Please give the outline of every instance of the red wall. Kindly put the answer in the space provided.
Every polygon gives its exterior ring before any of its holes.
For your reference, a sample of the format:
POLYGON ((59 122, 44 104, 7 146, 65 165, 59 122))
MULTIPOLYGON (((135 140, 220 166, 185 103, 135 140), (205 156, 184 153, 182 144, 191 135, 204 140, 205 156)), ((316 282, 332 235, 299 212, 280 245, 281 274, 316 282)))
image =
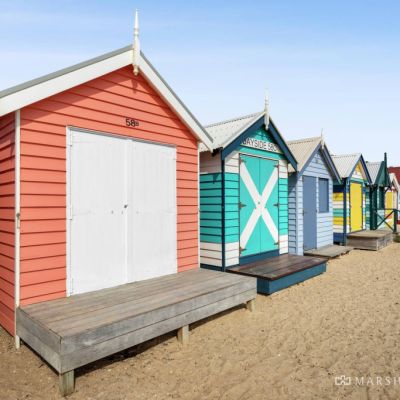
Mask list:
POLYGON ((400 182, 400 166, 396 167, 390 167, 388 168, 389 172, 393 173, 395 174, 398 181, 400 182))
POLYGON ((134 77, 131 66, 114 72, 21 109, 21 303, 26 304, 66 296, 66 126, 71 126, 95 130, 176 145, 177 149, 178 259, 178 270, 182 271, 198 267, 198 171, 197 142, 190 132, 149 84, 140 76, 134 77), (125 116, 140 120, 140 126, 135 128, 126 127, 125 116))
POLYGON ((13 113, 0 118, 0 324, 12 334, 14 333, 14 237, 15 225, 14 221, 15 197, 15 114, 13 113))

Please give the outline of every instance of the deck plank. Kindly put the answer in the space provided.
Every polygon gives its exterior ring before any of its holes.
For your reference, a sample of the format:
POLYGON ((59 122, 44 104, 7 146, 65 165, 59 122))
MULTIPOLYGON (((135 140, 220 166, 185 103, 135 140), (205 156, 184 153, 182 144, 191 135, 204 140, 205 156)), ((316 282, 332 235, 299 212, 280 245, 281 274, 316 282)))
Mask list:
MULTIPOLYGON (((66 309, 70 310, 70 307, 74 304, 82 308, 86 307, 87 304, 92 304, 93 302, 100 301, 108 297, 115 297, 117 293, 125 293, 129 292, 133 289, 138 292, 143 290, 145 291, 157 287, 163 288, 170 283, 173 285, 178 284, 183 284, 187 281, 199 279, 199 270, 191 270, 185 272, 184 276, 179 276, 178 280, 176 276, 182 274, 172 274, 157 278, 122 285, 115 287, 103 289, 87 293, 79 294, 59 299, 52 300, 51 312, 59 312, 61 313, 66 309)), ((49 310, 48 301, 38 303, 24 306, 24 309, 32 315, 40 315, 41 313, 45 314, 49 310)), ((206 275, 201 275, 201 279, 205 279, 206 275)), ((213 271, 203 270, 208 274, 213 271)))
POLYGON ((367 231, 363 231, 349 234, 347 237, 347 244, 357 249, 377 251, 393 242, 393 235, 392 231, 381 229, 383 230, 367 231))
POLYGON ((82 347, 83 342, 85 346, 95 344, 99 342, 109 340, 119 335, 161 322, 171 318, 177 315, 184 314, 207 305, 226 299, 238 294, 252 290, 253 282, 239 287, 236 285, 189 299, 173 304, 139 314, 133 315, 127 315, 122 319, 113 323, 97 325, 84 331, 80 330, 67 330, 63 336, 62 347, 61 352, 64 353, 73 351, 82 347))
POLYGON ((119 336, 113 340, 101 342, 92 346, 88 346, 72 353, 61 355, 61 364, 62 372, 68 371, 79 367, 107 356, 131 347, 148 340, 178 329, 181 327, 211 316, 242 303, 246 303, 250 297, 254 296, 254 291, 250 290, 222 300, 191 311, 168 319, 159 324, 153 324, 126 334, 119 336))
MULTIPOLYGON (((114 323, 129 317, 145 314, 163 307, 170 306, 205 295, 211 295, 216 292, 219 292, 227 288, 237 288, 238 283, 228 283, 223 277, 217 277, 214 282, 207 281, 207 287, 197 284, 191 287, 188 286, 183 293, 182 288, 178 288, 168 292, 164 295, 159 295, 152 293, 143 298, 121 303, 113 306, 99 309, 90 313, 83 317, 79 315, 74 317, 52 323, 47 324, 50 329, 63 336, 74 334, 79 332, 114 323)), ((246 287, 248 283, 240 283, 246 287)))
MULTIPOLYGON (((160 298, 165 295, 170 296, 178 290, 181 290, 182 286, 189 287, 198 280, 195 276, 189 280, 179 280, 169 281, 162 285, 155 285, 144 287, 138 289, 131 287, 127 290, 121 291, 116 291, 114 296, 110 294, 105 297, 92 298, 89 302, 85 302, 83 306, 78 303, 70 304, 55 312, 51 308, 44 310, 37 314, 33 312, 31 315, 43 322, 50 325, 54 322, 72 319, 96 312, 104 308, 113 307, 119 307, 122 303, 136 302, 156 296, 160 298)), ((204 284, 221 278, 210 275, 205 275, 201 280, 204 284)))
POLYGON ((350 233, 346 236, 349 238, 380 238, 388 236, 393 234, 393 232, 389 230, 381 229, 377 229, 379 230, 366 230, 358 232, 352 233, 350 233))
POLYGON ((17 334, 61 374, 101 358, 158 336, 230 308, 256 299, 256 279, 237 275, 205 270, 195 270, 130 284, 86 294, 24 306, 18 309, 17 334))
POLYGON ((252 276, 259 277, 271 280, 275 280, 289 275, 321 264, 326 262, 326 259, 319 257, 302 256, 287 254, 260 261, 242 266, 233 267, 228 271, 248 276, 252 276))
POLYGON ((346 254, 353 250, 353 247, 348 246, 334 245, 328 245, 315 249, 311 249, 304 252, 305 255, 320 257, 331 258, 335 258, 346 254))

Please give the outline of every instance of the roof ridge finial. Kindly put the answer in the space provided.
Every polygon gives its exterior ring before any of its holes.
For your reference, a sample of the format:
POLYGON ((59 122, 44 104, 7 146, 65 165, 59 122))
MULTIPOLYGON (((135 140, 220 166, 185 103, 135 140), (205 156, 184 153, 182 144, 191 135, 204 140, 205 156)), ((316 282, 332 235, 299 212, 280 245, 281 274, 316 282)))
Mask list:
POLYGON ((134 75, 138 75, 139 71, 140 51, 139 30, 139 16, 138 9, 135 10, 134 26, 133 47, 133 60, 132 58, 133 69, 134 75))
POLYGON ((269 108, 269 99, 268 90, 266 87, 265 91, 264 110, 264 121, 266 130, 268 130, 270 121, 269 108))
POLYGON ((324 132, 323 134, 324 130, 325 129, 321 128, 321 135, 320 133, 321 141, 321 146, 324 147, 325 147, 325 143, 324 132))

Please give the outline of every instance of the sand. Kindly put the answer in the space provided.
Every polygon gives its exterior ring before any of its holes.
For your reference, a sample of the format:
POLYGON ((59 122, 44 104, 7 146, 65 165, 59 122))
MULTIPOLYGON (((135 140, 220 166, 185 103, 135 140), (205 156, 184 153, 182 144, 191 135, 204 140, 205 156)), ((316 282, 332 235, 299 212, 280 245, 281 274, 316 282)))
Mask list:
MULTIPOLYGON (((190 344, 181 346, 171 334, 76 371, 76 392, 69 399, 253 399, 400 399, 400 353, 399 349, 400 315, 400 244, 394 244, 378 252, 354 251, 339 259, 329 262, 328 273, 270 296, 257 296, 256 311, 252 313, 243 308, 238 308, 192 327, 190 344), (335 385, 335 376, 344 375, 353 379, 349 385, 335 385), (364 383, 355 383, 355 377, 364 378, 364 383), (391 379, 389 386, 385 376, 391 379)), ((13 347, 13 341, 7 333, 0 331, 0 399, 59 399, 57 374, 24 345, 18 352, 13 347)))

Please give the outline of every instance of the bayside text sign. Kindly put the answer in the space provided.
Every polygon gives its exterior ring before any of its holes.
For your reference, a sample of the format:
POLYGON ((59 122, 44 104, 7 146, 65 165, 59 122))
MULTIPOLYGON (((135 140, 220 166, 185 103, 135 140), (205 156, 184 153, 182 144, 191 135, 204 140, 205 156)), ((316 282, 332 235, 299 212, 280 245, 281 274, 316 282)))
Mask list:
POLYGON ((277 153, 282 153, 278 146, 276 144, 262 140, 258 139, 251 138, 247 138, 242 142, 242 146, 244 146, 262 150, 277 153))

